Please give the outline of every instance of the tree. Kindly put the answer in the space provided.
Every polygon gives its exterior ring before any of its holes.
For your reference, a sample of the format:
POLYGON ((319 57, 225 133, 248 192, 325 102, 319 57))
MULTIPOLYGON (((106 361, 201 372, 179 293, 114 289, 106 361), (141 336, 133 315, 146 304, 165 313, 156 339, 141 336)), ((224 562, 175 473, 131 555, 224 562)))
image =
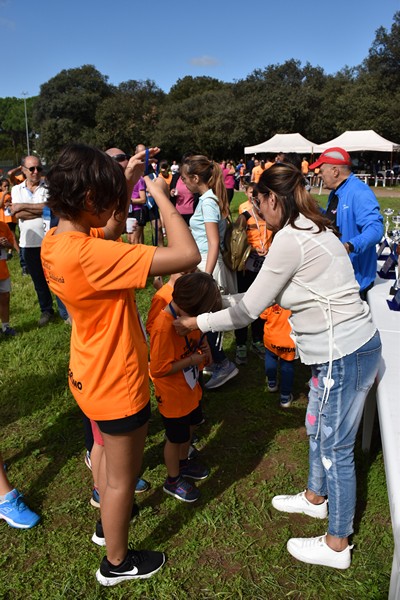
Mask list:
POLYGON ((132 152, 137 144, 154 145, 154 132, 159 120, 159 116, 166 94, 151 80, 142 81, 130 80, 119 85, 113 92, 111 96, 107 98, 101 103, 96 112, 96 126, 95 130, 96 142, 100 147, 105 148, 113 146, 121 148, 128 152, 132 152))
POLYGON ((113 88, 107 83, 108 77, 104 76, 91 65, 85 65, 81 67, 62 71, 57 75, 41 86, 40 93, 35 105, 34 118, 40 133, 38 144, 40 152, 48 159, 52 159, 66 143, 73 141, 77 142, 94 143, 95 139, 94 129, 96 125, 96 111, 98 106, 103 100, 111 95, 113 88))
MULTIPOLYGON (((2 155, 16 157, 19 161, 21 156, 25 154, 27 150, 26 145, 26 129, 24 100, 13 97, 8 97, 4 98, 0 98, 0 131, 2 135, 2 155)), ((36 98, 32 97, 26 99, 29 132, 32 139, 34 138, 34 133, 31 128, 32 126, 32 120, 31 116, 36 98)))

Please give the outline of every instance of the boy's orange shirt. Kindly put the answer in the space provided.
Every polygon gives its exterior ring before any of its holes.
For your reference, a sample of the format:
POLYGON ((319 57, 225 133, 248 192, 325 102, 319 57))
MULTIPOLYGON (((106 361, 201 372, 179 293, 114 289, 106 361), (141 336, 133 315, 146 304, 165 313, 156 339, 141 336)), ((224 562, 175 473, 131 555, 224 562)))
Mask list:
POLYGON ((149 335, 151 335, 151 330, 155 320, 163 309, 172 301, 173 286, 168 282, 162 286, 153 296, 148 314, 146 325, 146 330, 149 335))
POLYGON ((173 363, 192 354, 197 346, 201 336, 199 331, 190 332, 187 337, 191 348, 188 348, 185 337, 177 334, 173 325, 174 317, 163 309, 153 323, 150 344, 150 372, 155 388, 156 396, 160 413, 168 418, 177 418, 187 415, 197 407, 202 396, 202 391, 198 381, 192 390, 187 382, 182 370, 172 375, 162 376, 169 372, 173 363))
POLYGON ((134 288, 144 288, 156 248, 142 245, 130 245, 102 239, 102 230, 93 231, 91 236, 78 232, 67 232, 56 235, 53 227, 44 238, 41 250, 42 262, 46 278, 50 288, 65 304, 73 320, 69 372, 69 383, 71 391, 84 413, 93 420, 109 420, 122 418, 138 413, 149 401, 147 346, 135 301, 134 288))
POLYGON ((265 347, 278 356, 288 361, 293 361, 296 357, 296 349, 294 341, 290 336, 292 329, 288 319, 291 315, 291 311, 283 308, 276 304, 264 310, 260 317, 265 320, 264 329, 264 337, 263 339, 265 347))
MULTIPOLYGON (((0 280, 4 280, 8 279, 10 275, 7 264, 7 248, 0 247, 0 249, 4 255, 0 260, 0 280)), ((9 243, 13 245, 13 237, 10 229, 6 223, 0 221, 0 237, 6 237, 9 243)))
POLYGON ((257 222, 253 215, 253 207, 250 201, 247 201, 239 205, 239 216, 245 212, 247 212, 251 215, 246 224, 246 231, 248 243, 254 249, 261 249, 264 243, 264 248, 268 249, 272 241, 272 231, 268 230, 265 222, 261 217, 257 216, 257 222))

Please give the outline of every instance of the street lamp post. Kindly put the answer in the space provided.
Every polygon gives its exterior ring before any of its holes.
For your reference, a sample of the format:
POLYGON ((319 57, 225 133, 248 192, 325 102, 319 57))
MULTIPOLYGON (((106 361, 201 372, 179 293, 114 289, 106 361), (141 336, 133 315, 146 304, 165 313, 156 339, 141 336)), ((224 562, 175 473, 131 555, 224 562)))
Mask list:
POLYGON ((30 155, 29 134, 28 125, 27 113, 26 98, 26 96, 29 94, 26 92, 22 92, 24 102, 25 120, 26 133, 27 151, 27 155, 30 155))

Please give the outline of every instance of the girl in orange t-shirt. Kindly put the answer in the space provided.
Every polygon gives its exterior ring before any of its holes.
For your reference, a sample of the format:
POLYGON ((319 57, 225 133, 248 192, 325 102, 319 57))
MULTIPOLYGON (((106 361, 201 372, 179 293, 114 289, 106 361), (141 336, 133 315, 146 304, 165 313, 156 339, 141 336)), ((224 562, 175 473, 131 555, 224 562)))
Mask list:
POLYGON ((280 404, 282 408, 290 408, 293 398, 292 392, 294 377, 294 361, 296 357, 296 350, 294 341, 290 336, 291 330, 291 326, 288 320, 291 315, 291 311, 284 309, 277 304, 266 309, 261 315, 261 318, 265 320, 264 329, 265 361, 265 368, 267 379, 267 389, 271 392, 275 392, 279 390, 277 378, 278 362, 280 363, 280 404))
POLYGON ((166 431, 166 441, 164 449, 164 457, 168 475, 163 487, 165 492, 184 502, 195 502, 201 494, 194 484, 189 483, 186 479, 199 480, 205 479, 209 474, 209 470, 194 460, 188 461, 189 446, 195 427, 204 421, 200 405, 202 392, 199 380, 199 364, 208 364, 212 361, 211 352, 205 337, 200 335, 200 331, 192 332, 185 336, 179 336, 175 331, 173 323, 177 317, 186 315, 195 316, 203 312, 218 310, 222 307, 221 296, 217 285, 211 275, 201 272, 197 272, 181 276, 175 283, 171 301, 155 320, 151 332, 150 355, 150 370, 155 389, 156 398, 166 431))
POLYGON ((169 242, 168 247, 152 247, 114 242, 123 232, 133 188, 151 157, 159 152, 157 148, 138 153, 130 159, 124 173, 118 164, 111 157, 97 149, 81 144, 69 144, 48 173, 48 205, 59 218, 58 226, 50 230, 43 240, 41 254, 45 276, 52 291, 61 298, 72 318, 71 350, 68 376, 71 392, 86 415, 97 422, 104 441, 104 453, 100 465, 98 482, 101 499, 101 518, 107 550, 96 576, 100 584, 108 586, 129 579, 149 577, 163 566, 166 557, 160 552, 128 550, 128 529, 133 503, 133 492, 140 469, 150 413, 147 355, 147 346, 135 302, 134 289, 146 287, 147 277, 192 269, 200 259, 196 245, 185 223, 170 203, 166 185, 161 179, 152 181, 146 176, 146 185, 164 217, 169 242))

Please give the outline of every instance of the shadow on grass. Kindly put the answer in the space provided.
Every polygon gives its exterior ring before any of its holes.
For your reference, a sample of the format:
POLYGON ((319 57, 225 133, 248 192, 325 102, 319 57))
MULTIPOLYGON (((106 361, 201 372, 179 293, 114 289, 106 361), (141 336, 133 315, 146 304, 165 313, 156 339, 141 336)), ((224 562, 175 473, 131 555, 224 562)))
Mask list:
MULTIPOLYGON (((177 500, 174 509, 170 509, 171 499, 159 487, 143 502, 143 506, 149 505, 160 510, 163 504, 168 502, 165 516, 156 529, 142 543, 144 547, 152 547, 155 542, 161 547, 169 541, 172 536, 179 536, 180 529, 191 521, 196 512, 221 495, 229 488, 252 473, 260 465, 278 432, 290 429, 297 429, 304 426, 305 410, 303 406, 294 406, 289 410, 279 408, 279 394, 272 394, 265 392, 263 383, 265 376, 262 362, 254 357, 246 367, 241 368, 240 374, 215 392, 206 393, 204 399, 206 422, 199 430, 199 436, 204 437, 210 436, 210 440, 202 451, 199 460, 211 468, 211 475, 199 485, 202 493, 200 500, 193 504, 186 504, 177 500)), ((296 372, 295 385, 295 397, 303 390, 309 371, 299 365, 296 372)), ((144 464, 155 463, 155 454, 159 452, 157 464, 162 460, 162 443, 146 453, 144 464)))

